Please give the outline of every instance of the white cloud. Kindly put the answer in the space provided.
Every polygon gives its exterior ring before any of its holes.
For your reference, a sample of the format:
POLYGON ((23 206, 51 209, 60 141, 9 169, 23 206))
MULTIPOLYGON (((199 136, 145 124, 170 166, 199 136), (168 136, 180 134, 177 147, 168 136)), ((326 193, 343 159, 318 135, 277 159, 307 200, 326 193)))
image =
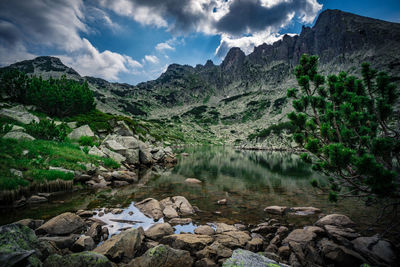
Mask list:
POLYGON ((157 64, 159 61, 159 60, 156 56, 152 55, 145 55, 142 61, 144 62, 142 63, 148 62, 153 64, 157 64))
POLYGON ((163 43, 158 43, 155 47, 156 50, 161 51, 170 50, 174 50, 176 49, 169 44, 167 43, 169 42, 165 42, 163 43))

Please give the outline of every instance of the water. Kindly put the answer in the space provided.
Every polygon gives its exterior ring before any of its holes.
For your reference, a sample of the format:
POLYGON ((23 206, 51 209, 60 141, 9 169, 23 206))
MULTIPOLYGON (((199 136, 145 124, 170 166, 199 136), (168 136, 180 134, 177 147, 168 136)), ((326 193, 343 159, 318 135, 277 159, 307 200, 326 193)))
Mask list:
MULTIPOLYGON (((152 171, 142 172, 139 184, 118 188, 96 191, 84 190, 52 197, 48 203, 23 208, 10 211, 4 211, 0 219, 1 224, 9 223, 24 218, 40 218, 47 219, 66 211, 75 211, 79 209, 90 209, 99 212, 106 207, 113 208, 120 207, 124 209, 123 213, 116 215, 109 213, 99 218, 112 226, 110 232, 115 233, 126 227, 141 226, 146 229, 154 223, 153 219, 148 218, 135 208, 133 204, 145 198, 150 197, 160 200, 166 197, 180 195, 186 197, 192 205, 196 206, 202 211, 192 217, 193 224, 175 227, 176 232, 192 232, 197 225, 219 222, 248 224, 253 225, 263 222, 268 217, 273 217, 262 210, 267 206, 275 205, 292 207, 301 206, 312 206, 321 209, 324 214, 335 213, 341 213, 347 215, 361 226, 372 220, 375 210, 354 199, 346 199, 336 204, 329 202, 326 195, 311 187, 309 181, 314 178, 322 184, 326 183, 326 178, 312 171, 309 166, 300 160, 298 155, 279 152, 251 151, 237 151, 232 148, 216 147, 191 147, 185 149, 189 156, 179 158, 178 164, 172 169, 160 175, 155 175, 152 171), (201 185, 188 184, 184 182, 186 178, 195 178, 202 181, 201 185), (228 199, 228 205, 217 205, 219 199, 228 199), (124 223, 109 220, 130 220, 136 222, 124 223)), ((287 215, 274 217, 286 222, 299 226, 315 223, 318 215, 309 216, 287 215)))

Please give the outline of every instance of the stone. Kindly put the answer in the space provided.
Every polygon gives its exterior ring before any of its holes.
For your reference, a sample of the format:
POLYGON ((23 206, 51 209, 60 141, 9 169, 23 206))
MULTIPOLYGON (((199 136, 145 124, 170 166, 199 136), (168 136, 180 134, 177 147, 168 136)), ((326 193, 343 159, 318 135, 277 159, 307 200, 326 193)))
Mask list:
POLYGON ((153 163, 152 155, 147 145, 144 143, 140 141, 139 142, 139 157, 140 163, 147 165, 153 163))
POLYGON ((125 157, 122 155, 111 150, 104 146, 100 146, 100 149, 104 154, 118 163, 120 163, 126 161, 126 157, 125 157))
POLYGON ((220 233, 232 231, 237 231, 237 228, 233 225, 229 225, 225 223, 217 223, 216 226, 216 232, 217 234, 220 233))
POLYGON ((194 184, 201 184, 202 182, 202 181, 195 178, 187 178, 186 180, 185 178, 185 183, 194 184))
POLYGON ((36 195, 32 195, 27 201, 28 203, 33 204, 46 202, 49 200, 45 197, 38 196, 36 195))
POLYGON ((258 225, 257 226, 257 227, 252 229, 251 232, 254 233, 258 233, 263 235, 267 235, 273 233, 275 233, 277 230, 277 228, 278 227, 269 225, 269 223, 262 223, 258 225))
POLYGON ((175 218, 179 217, 179 215, 172 205, 168 206, 167 206, 163 209, 163 213, 166 218, 175 218))
POLYGON ((289 230, 288 228, 284 226, 280 226, 277 231, 276 234, 282 236, 286 236, 288 234, 289 230))
POLYGON ((138 181, 138 177, 137 177, 136 173, 129 171, 113 171, 111 174, 112 178, 116 180, 125 181, 129 183, 133 183, 138 181))
POLYGON ((155 199, 151 198, 148 198, 136 203, 135 202, 135 206, 143 213, 147 216, 153 218, 154 220, 158 220, 163 217, 163 213, 159 202, 155 199))
POLYGON ((0 110, 0 117, 9 119, 17 121, 24 124, 29 124, 32 122, 39 123, 40 121, 38 117, 30 113, 22 106, 14 106, 16 107, 8 108, 4 108, 0 110))
POLYGON ((13 131, 6 133, 3 137, 3 138, 8 139, 25 140, 35 140, 35 138, 28 134, 23 132, 14 132, 13 131))
POLYGON ((106 157, 106 154, 98 148, 96 147, 98 146, 94 146, 89 150, 88 154, 91 155, 102 157, 106 157))
POLYGON ((44 220, 26 219, 21 220, 14 223, 17 223, 26 226, 34 230, 41 226, 44 222, 44 220))
POLYGON ((123 121, 117 121, 116 126, 113 131, 116 134, 122 136, 133 136, 133 132, 127 124, 123 121))
POLYGON ((40 237, 39 240, 44 241, 54 242, 55 245, 60 249, 69 249, 79 237, 79 235, 73 234, 66 236, 48 236, 40 237))
POLYGON ((25 132, 25 128, 17 125, 13 125, 12 129, 9 131, 14 132, 25 132))
POLYGON ((115 152, 120 153, 126 150, 128 148, 126 148, 122 145, 116 141, 112 139, 111 140, 107 140, 102 143, 102 145, 104 145, 109 149, 110 149, 115 152))
POLYGON ((396 256, 395 250, 391 244, 387 240, 379 239, 377 235, 369 237, 359 237, 353 240, 352 243, 355 250, 362 254, 368 259, 372 262, 377 265, 384 263, 390 266, 394 266, 398 262, 398 258, 396 256))
POLYGON ((32 264, 30 263, 40 262, 40 258, 42 257, 40 250, 40 242, 35 235, 33 230, 21 224, 10 224, 6 225, 0 226, 0 266, 28 266, 32 264))
POLYGON ((228 259, 226 260, 222 266, 227 267, 239 266, 244 267, 282 267, 286 266, 264 256, 251 252, 247 250, 240 249, 236 249, 235 251, 234 249, 232 256, 228 259))
POLYGON ((195 262, 194 267, 217 267, 218 265, 212 260, 208 258, 205 258, 201 259, 195 262))
POLYGON ((77 122, 69 122, 67 123, 68 127, 71 127, 69 128, 73 129, 77 128, 77 122))
POLYGON ((170 220, 169 223, 172 224, 176 224, 174 225, 178 224, 183 225, 192 223, 192 219, 190 218, 174 218, 170 220))
POLYGON ((328 235, 334 240, 343 245, 350 245, 349 239, 350 240, 352 240, 358 237, 360 237, 360 235, 350 228, 342 228, 331 225, 325 225, 324 227, 328 235))
POLYGON ((260 237, 256 237, 254 238, 253 238, 249 241, 247 243, 245 247, 246 250, 251 250, 249 251, 257 252, 261 250, 262 250, 263 246, 263 239, 259 238, 260 237))
POLYGON ((173 197, 169 197, 164 199, 160 201, 161 208, 164 210, 165 208, 169 206, 176 210, 177 213, 182 216, 185 216, 194 214, 195 212, 192 206, 186 198, 182 196, 175 196, 173 197))
POLYGON ((128 260, 133 258, 139 251, 143 241, 144 237, 144 233, 143 228, 139 227, 138 229, 132 229, 126 230, 117 235, 112 236, 111 238, 107 240, 99 246, 94 249, 93 251, 104 255, 112 261, 117 262, 124 260, 128 260))
POLYGON ((321 211, 320 209, 313 207, 294 207, 290 209, 290 213, 294 213, 292 214, 302 216, 312 215, 316 213, 320 213, 321 211))
POLYGON ((93 239, 89 236, 87 236, 83 235, 79 237, 72 246, 70 250, 74 252, 89 251, 95 248, 95 243, 93 239))
POLYGON ((220 199, 222 200, 218 200, 217 203, 219 205, 227 205, 227 201, 228 203, 227 199, 220 199))
POLYGON ((192 266, 193 262, 189 252, 184 250, 176 249, 170 247, 165 245, 159 245, 155 247, 148 249, 144 255, 140 257, 136 258, 130 262, 127 266, 144 267, 176 267, 180 266, 184 267, 188 267, 192 266))
POLYGON ((209 246, 209 248, 214 251, 215 251, 216 256, 217 254, 217 259, 222 258, 227 258, 232 256, 233 251, 229 248, 216 241, 209 246))
POLYGON ((269 213, 272 214, 282 215, 283 214, 287 211, 287 207, 285 206, 269 206, 265 208, 264 211, 269 213))
POLYGON ((229 232, 224 232, 221 234, 217 234, 215 237, 215 241, 217 241, 223 245, 227 247, 233 248, 244 247, 248 241, 252 240, 251 239, 250 235, 248 233, 241 231, 227 231, 229 232))
POLYGON ((291 242, 295 242, 303 244, 307 243, 313 240, 317 237, 317 234, 313 232, 306 229, 296 229, 292 231, 282 242, 284 244, 291 242))
POLYGON ((83 210, 79 210, 75 213, 79 216, 83 218, 88 218, 93 216, 94 214, 94 212, 93 211, 83 210))
POLYGON ((196 234, 204 235, 208 235, 211 236, 215 234, 215 230, 211 227, 207 225, 202 225, 198 227, 194 230, 195 235, 196 234))
POLYGON ((49 169, 50 170, 60 171, 61 172, 74 174, 75 176, 75 172, 72 170, 64 169, 66 168, 56 167, 50 166, 49 169))
POLYGON ((96 222, 94 222, 89 228, 85 234, 85 235, 89 236, 97 243, 101 240, 102 234, 102 225, 100 223, 96 222))
POLYGON ((195 253, 195 252, 204 248, 207 244, 211 243, 214 239, 211 237, 206 235, 188 234, 174 234, 167 236, 163 237, 160 241, 160 243, 169 245, 170 246, 177 249, 181 249, 190 251, 191 253, 195 253))
POLYGON ((282 246, 278 248, 278 252, 277 252, 279 256, 280 257, 285 260, 288 260, 290 256, 290 250, 289 246, 282 246))
POLYGON ((139 151, 139 140, 132 136, 114 136, 113 139, 125 147, 125 148, 134 150, 139 151))
POLYGON ((363 263, 367 262, 361 255, 356 252, 349 249, 343 246, 338 245, 324 237, 318 244, 322 254, 328 263, 335 264, 335 266, 359 266, 363 263))
POLYGON ((329 214, 331 215, 327 215, 320 219, 315 223, 315 225, 320 226, 328 225, 332 225, 340 227, 345 227, 345 228, 349 227, 353 227, 356 225, 355 224, 350 218, 345 215, 339 214, 329 214))
POLYGON ((97 267, 113 267, 112 263, 104 256, 100 254, 93 252, 86 251, 84 252, 70 254, 62 256, 57 254, 52 255, 47 258, 44 263, 44 267, 61 267, 59 266, 68 267, 86 267, 90 266, 97 267))
POLYGON ((72 140, 79 140, 81 137, 86 136, 91 137, 95 137, 95 135, 89 126, 90 125, 83 125, 79 127, 74 129, 69 135, 68 133, 68 138, 72 140))
POLYGON ((55 217, 51 219, 36 229, 36 233, 39 234, 62 235, 64 235, 79 232, 85 226, 85 222, 77 215, 69 212, 66 212, 55 217))
POLYGON ((115 208, 111 210, 111 213, 115 215, 121 214, 124 210, 120 208, 115 208))
POLYGON ((148 238, 155 240, 157 240, 163 237, 168 235, 172 235, 174 233, 174 229, 172 227, 169 223, 160 223, 152 225, 149 229, 148 228, 145 232, 145 236, 148 238))

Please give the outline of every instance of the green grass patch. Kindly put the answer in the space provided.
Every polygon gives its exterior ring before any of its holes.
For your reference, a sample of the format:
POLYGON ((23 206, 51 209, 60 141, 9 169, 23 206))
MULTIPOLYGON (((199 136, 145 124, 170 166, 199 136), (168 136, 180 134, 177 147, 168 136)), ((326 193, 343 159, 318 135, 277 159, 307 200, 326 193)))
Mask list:
POLYGON ((289 133, 293 133, 295 129, 295 126, 290 122, 282 122, 284 123, 274 124, 265 129, 259 130, 257 130, 253 133, 248 136, 249 141, 250 140, 253 140, 257 138, 267 138, 272 133, 279 135, 281 134, 283 130, 287 130, 289 133))
POLYGON ((92 146, 94 145, 94 141, 92 137, 88 136, 82 136, 78 141, 79 145, 82 146, 92 146))
POLYGON ((68 173, 56 170, 48 170, 34 169, 36 170, 32 170, 31 173, 30 173, 34 181, 42 182, 43 181, 53 181, 59 179, 68 181, 69 180, 73 180, 74 176, 74 174, 72 173, 68 173))
POLYGON ((108 158, 102 158, 102 161, 105 167, 107 168, 111 168, 115 169, 120 167, 120 164, 113 160, 114 159, 108 158))

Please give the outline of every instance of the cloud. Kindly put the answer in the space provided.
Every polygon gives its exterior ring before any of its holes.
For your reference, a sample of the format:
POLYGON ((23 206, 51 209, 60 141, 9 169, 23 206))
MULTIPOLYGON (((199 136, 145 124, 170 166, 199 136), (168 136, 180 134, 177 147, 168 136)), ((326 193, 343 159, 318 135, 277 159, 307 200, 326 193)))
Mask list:
POLYGON ((145 55, 142 61, 144 62, 142 63, 148 62, 153 64, 157 64, 159 61, 159 60, 156 56, 152 55, 145 55))
POLYGON ((0 1, 0 65, 7 65, 20 60, 30 59, 36 56, 27 49, 33 47, 53 50, 54 55, 60 57, 64 63, 74 68, 82 75, 90 75, 112 80, 118 80, 118 75, 123 72, 133 72, 142 65, 130 57, 107 50, 100 52, 85 38, 80 37, 82 33, 90 34, 93 30, 87 26, 86 21, 97 20, 115 29, 117 27, 105 12, 90 6, 85 6, 83 0, 71 0, 67 1, 59 0, 48 1, 44 0, 33 0, 29 1, 19 0, 12 1, 0 1))
POLYGON ((174 50, 176 49, 169 44, 167 43, 169 42, 165 42, 163 43, 158 43, 155 47, 156 50, 161 51, 170 50, 174 50))

